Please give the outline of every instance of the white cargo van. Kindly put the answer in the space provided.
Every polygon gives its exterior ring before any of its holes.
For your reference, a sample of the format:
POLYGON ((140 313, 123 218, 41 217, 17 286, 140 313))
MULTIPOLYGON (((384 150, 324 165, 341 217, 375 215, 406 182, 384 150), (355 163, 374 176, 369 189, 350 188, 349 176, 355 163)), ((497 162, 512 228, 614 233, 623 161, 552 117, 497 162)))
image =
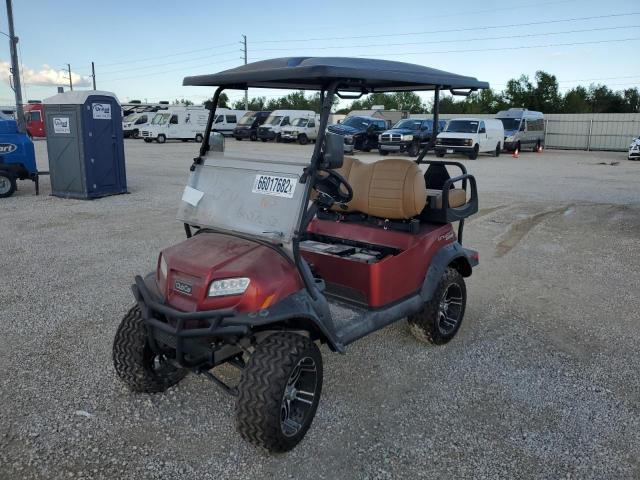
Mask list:
POLYGON ((290 125, 296 118, 308 118, 315 119, 316 113, 312 111, 296 110, 274 110, 263 124, 258 129, 258 137, 264 142, 270 140, 281 141, 282 128, 290 125))
POLYGON ((442 157, 446 154, 461 153, 468 156, 471 159, 476 159, 479 153, 492 153, 496 156, 500 156, 504 134, 503 126, 501 120, 489 119, 467 118, 460 118, 450 120, 445 130, 437 135, 434 149, 437 157, 442 157))
POLYGON ((177 139, 185 141, 189 140, 202 141, 207 122, 208 112, 204 106, 173 106, 165 110, 157 112, 148 126, 141 130, 141 136, 147 143, 155 140, 159 143, 163 143, 167 140, 172 139, 177 139))
POLYGON ((318 134, 319 126, 319 114, 314 117, 316 118, 300 117, 292 121, 291 125, 283 127, 281 133, 281 137, 283 141, 296 141, 302 145, 306 145, 310 141, 315 142, 318 134))
POLYGON ((246 110, 233 110, 225 108, 217 108, 215 114, 214 123, 212 129, 213 131, 221 133, 226 136, 231 136, 239 121, 248 111, 246 110))
POLYGON ((142 113, 133 113, 124 117, 122 122, 123 134, 125 138, 131 137, 139 139, 141 130, 149 125, 157 112, 144 112, 142 113))
POLYGON ((503 124, 505 137, 503 141, 504 148, 509 151, 520 150, 524 147, 530 147, 533 151, 537 151, 544 146, 545 128, 543 113, 521 108, 511 108, 505 111, 500 111, 496 116, 503 124))

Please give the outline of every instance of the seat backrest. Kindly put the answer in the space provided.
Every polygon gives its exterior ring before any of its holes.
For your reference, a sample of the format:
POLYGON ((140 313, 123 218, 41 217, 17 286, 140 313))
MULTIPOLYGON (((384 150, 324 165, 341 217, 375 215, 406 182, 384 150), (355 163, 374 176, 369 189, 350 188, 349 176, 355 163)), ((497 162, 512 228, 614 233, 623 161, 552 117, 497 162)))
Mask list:
POLYGON ((417 215, 422 211, 426 203, 427 193, 423 175, 417 164, 407 159, 384 159, 370 164, 364 163, 352 157, 345 157, 342 168, 335 170, 344 176, 353 188, 353 198, 347 205, 349 212, 359 212, 373 216, 391 220, 409 219, 417 215))

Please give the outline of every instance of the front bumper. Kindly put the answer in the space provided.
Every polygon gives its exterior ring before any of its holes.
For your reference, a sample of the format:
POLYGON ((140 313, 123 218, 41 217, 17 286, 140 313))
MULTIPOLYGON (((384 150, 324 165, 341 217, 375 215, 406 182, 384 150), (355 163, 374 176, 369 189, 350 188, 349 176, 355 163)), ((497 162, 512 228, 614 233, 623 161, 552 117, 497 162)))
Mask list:
POLYGON ((237 129, 233 131, 233 136, 237 138, 241 138, 245 139, 246 138, 250 138, 252 134, 252 130, 250 129, 237 129))
POLYGON ((640 149, 636 149, 634 150, 629 150, 628 155, 628 159, 631 160, 640 160, 640 149))
POLYGON ((258 133, 258 138, 262 139, 271 140, 275 139, 276 137, 276 133, 272 130, 260 130, 259 128, 258 133))
POLYGON ((467 155, 473 151, 473 146, 454 146, 440 145, 436 145, 433 150, 437 153, 448 153, 446 154, 461 153, 467 155))
POLYGON ((399 142, 383 142, 385 143, 379 142, 378 149, 385 151, 398 151, 402 152, 406 151, 412 142, 408 141, 401 141, 399 142))

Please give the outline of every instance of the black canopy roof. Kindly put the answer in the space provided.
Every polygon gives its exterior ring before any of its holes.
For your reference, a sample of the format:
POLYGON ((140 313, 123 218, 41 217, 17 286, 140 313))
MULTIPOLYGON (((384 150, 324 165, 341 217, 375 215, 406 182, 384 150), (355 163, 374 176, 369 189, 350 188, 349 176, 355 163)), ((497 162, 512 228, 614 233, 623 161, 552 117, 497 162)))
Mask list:
POLYGON ((336 80, 346 80, 339 88, 344 91, 360 91, 363 87, 373 92, 412 90, 432 90, 439 86, 443 89, 482 89, 490 87, 488 83, 480 81, 473 77, 459 75, 423 66, 401 62, 372 59, 340 57, 285 57, 255 62, 214 74, 185 77, 182 84, 186 86, 219 86, 242 89, 253 87, 319 90, 336 80))

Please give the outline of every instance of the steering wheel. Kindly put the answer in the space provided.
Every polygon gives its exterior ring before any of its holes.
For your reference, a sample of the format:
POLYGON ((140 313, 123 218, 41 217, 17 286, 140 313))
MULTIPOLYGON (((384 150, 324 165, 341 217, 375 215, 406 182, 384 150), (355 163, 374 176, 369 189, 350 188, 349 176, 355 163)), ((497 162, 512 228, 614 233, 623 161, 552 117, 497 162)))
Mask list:
POLYGON ((340 174, 333 170, 319 170, 316 176, 314 186, 318 194, 317 202, 328 209, 335 203, 345 204, 352 200, 353 196, 353 189, 346 179, 340 174))

